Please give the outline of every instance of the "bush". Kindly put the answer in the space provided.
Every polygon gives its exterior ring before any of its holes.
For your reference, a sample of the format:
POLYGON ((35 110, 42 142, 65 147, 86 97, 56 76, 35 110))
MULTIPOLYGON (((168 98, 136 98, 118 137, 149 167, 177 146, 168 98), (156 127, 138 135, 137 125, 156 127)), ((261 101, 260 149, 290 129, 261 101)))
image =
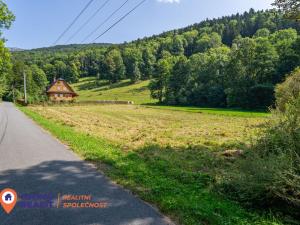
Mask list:
POLYGON ((300 208, 300 96, 298 98, 286 104, 286 108, 285 112, 278 110, 274 111, 271 121, 267 123, 265 128, 261 136, 244 156, 242 159, 236 161, 231 171, 225 177, 221 186, 222 191, 233 198, 253 206, 273 206, 278 205, 283 210, 287 210, 290 212, 295 212, 299 216, 300 208))
POLYGON ((286 107, 285 107, 288 102, 292 101, 298 97, 299 97, 300 93, 300 67, 298 67, 289 75, 284 83, 277 85, 275 92, 276 100, 276 104, 279 110, 284 111, 286 107))

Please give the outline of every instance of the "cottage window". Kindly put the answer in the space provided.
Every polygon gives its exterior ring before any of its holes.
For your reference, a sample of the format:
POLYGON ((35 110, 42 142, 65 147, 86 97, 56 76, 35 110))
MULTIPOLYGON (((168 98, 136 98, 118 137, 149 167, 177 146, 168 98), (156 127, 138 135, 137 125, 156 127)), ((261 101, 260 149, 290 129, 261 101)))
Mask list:
POLYGON ((60 94, 60 97, 64 97, 64 95, 62 94, 60 94))

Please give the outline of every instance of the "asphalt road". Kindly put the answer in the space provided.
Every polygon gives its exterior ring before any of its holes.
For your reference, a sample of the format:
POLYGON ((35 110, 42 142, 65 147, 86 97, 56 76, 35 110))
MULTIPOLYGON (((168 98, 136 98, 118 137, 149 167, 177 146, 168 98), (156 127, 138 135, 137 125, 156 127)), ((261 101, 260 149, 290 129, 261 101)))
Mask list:
POLYGON ((152 207, 134 196, 127 191, 112 183, 88 163, 84 162, 65 146, 39 127, 29 119, 12 104, 4 102, 0 104, 0 190, 7 188, 12 188, 16 190, 19 196, 23 195, 33 194, 27 201, 28 204, 39 204, 39 201, 43 203, 48 202, 36 194, 49 194, 54 208, 22 208, 19 200, 14 210, 8 215, 0 208, 0 225, 86 225, 90 224, 113 225, 159 225, 172 224, 169 220, 161 215, 152 207), (92 202, 107 202, 107 207, 103 209, 62 208, 64 201, 60 200, 62 196, 67 194, 74 195, 92 195, 92 202), (32 197, 41 198, 33 201, 32 197))

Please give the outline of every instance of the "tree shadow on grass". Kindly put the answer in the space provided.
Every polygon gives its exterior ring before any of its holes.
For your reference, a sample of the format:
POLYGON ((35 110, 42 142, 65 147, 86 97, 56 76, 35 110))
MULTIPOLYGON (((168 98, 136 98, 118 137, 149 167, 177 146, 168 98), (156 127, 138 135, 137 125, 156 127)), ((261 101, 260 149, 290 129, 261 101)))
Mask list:
POLYGON ((108 181, 103 175, 98 172, 89 164, 79 161, 48 161, 28 168, 12 170, 0 171, 0 186, 1 190, 5 188, 12 188, 16 190, 19 195, 24 194, 52 194, 53 198, 54 208, 49 209, 23 209, 17 204, 14 210, 8 215, 3 211, 0 212, 0 220, 2 225, 18 224, 31 225, 36 225, 40 224, 47 225, 64 225, 101 224, 105 225, 132 224, 146 225, 155 224, 166 224, 163 219, 153 208, 134 197, 128 192, 108 181), (56 208, 57 202, 57 197, 59 193, 62 195, 68 194, 77 195, 92 195, 92 201, 104 201, 108 203, 108 207, 103 209, 72 209, 56 208))
POLYGON ((132 83, 131 81, 126 81, 115 83, 109 83, 109 81, 106 81, 108 82, 101 84, 103 85, 99 85, 91 91, 94 91, 92 92, 106 91, 118 88, 126 87, 133 84, 132 83))
POLYGON ((89 81, 78 85, 78 89, 79 91, 88 90, 96 89, 100 88, 109 84, 108 80, 107 82, 102 82, 98 80, 91 80, 93 81, 89 81))
POLYGON ((130 90, 131 93, 140 93, 148 90, 150 89, 146 86, 142 87, 130 90))
POLYGON ((181 224, 234 224, 234 220, 237 219, 246 223, 250 218, 246 211, 236 204, 220 196, 212 189, 215 182, 215 175, 228 167, 227 162, 222 158, 218 158, 220 151, 217 149, 210 149, 206 146, 192 146, 185 148, 180 148, 164 147, 154 144, 150 144, 131 152, 121 153, 112 160, 108 157, 101 155, 86 153, 85 158, 99 164, 98 166, 103 170, 108 172, 122 184, 127 186, 144 199, 149 202, 154 202, 158 204, 162 211, 174 216, 181 224), (106 161, 110 166, 101 165, 100 161, 106 161))

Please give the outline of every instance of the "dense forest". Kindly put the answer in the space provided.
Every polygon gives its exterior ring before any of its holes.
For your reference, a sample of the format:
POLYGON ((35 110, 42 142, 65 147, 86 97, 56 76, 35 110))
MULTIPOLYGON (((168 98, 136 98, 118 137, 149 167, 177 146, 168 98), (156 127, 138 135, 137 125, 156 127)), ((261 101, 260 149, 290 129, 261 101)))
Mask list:
POLYGON ((13 52, 13 62, 12 73, 8 82, 10 89, 5 95, 9 99, 22 97, 23 81, 23 69, 28 76, 29 92, 32 101, 44 99, 42 94, 49 82, 56 78, 61 77, 72 83, 77 82, 80 77, 94 76, 102 80, 109 80, 112 84, 124 79, 130 79, 133 83, 138 81, 151 79, 150 88, 152 97, 159 100, 159 102, 174 105, 186 105, 220 107, 265 108, 274 103, 274 89, 275 85, 282 82, 287 74, 300 64, 300 25, 296 21, 285 19, 282 13, 276 10, 258 11, 251 9, 248 12, 205 21, 185 28, 171 31, 158 35, 118 45, 106 44, 59 46, 34 50, 13 52))

